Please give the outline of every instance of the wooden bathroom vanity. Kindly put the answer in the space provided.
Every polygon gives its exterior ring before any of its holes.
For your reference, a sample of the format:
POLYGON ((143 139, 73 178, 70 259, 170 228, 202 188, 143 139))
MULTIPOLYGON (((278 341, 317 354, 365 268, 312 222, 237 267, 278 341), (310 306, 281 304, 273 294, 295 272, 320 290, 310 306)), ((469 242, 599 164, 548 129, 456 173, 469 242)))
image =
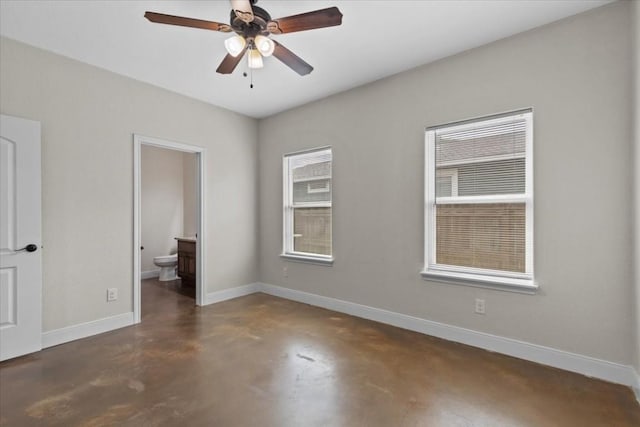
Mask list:
POLYGON ((175 237, 178 243, 177 247, 178 263, 178 270, 177 274, 181 278, 183 286, 195 287, 196 279, 196 240, 193 238, 183 238, 175 237))

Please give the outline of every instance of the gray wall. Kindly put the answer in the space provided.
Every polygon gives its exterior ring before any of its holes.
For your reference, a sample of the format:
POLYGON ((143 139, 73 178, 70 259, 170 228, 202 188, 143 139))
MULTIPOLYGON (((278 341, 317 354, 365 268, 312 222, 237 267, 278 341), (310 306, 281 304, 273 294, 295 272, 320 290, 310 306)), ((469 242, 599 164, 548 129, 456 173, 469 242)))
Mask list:
POLYGON ((631 87, 630 3, 620 2, 451 57, 260 121, 260 278, 264 282, 327 296, 625 364, 632 364, 634 350, 633 335, 631 204, 631 117, 629 111, 631 87), (535 274, 542 289, 534 296, 423 281, 419 274, 423 264, 424 126, 522 108, 534 107, 535 214, 535 274), (335 264, 331 267, 289 262, 279 258, 282 245, 282 154, 325 145, 333 146, 334 234, 335 264), (473 314, 474 297, 486 298, 487 314, 483 316, 473 314), (288 266, 288 277, 283 277, 283 267, 288 266))
POLYGON ((256 282, 257 276, 257 223, 256 164, 257 124, 255 120, 130 79, 10 40, 0 39, 0 111, 4 114, 28 118, 42 122, 43 256, 43 327, 46 331, 132 311, 133 132, 207 148, 207 179, 208 273, 206 287, 208 292, 256 282), (106 303, 106 289, 110 287, 119 287, 119 301, 106 303))
POLYGON ((634 85, 635 87, 633 105, 634 147, 634 171, 635 175, 634 190, 635 198, 634 221, 635 230, 634 237, 635 242, 633 264, 635 268, 635 336, 636 348, 635 367, 640 376, 640 1, 636 0, 633 5, 634 55, 634 85))
POLYGON ((196 235, 197 229, 197 223, 196 201, 197 191, 197 156, 192 153, 183 153, 183 186, 184 208, 184 218, 183 229, 184 237, 192 237, 196 235))

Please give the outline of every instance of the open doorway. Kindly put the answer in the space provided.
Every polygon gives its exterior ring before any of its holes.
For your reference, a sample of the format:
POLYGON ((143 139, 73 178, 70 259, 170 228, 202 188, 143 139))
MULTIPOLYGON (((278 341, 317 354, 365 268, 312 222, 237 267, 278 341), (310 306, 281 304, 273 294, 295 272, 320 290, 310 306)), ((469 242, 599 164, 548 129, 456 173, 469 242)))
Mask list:
MULTIPOLYGON (((135 323, 139 323, 142 318, 142 284, 149 286, 162 284, 164 288, 195 299, 195 304, 202 305, 205 300, 204 283, 205 272, 204 257, 205 238, 204 221, 204 196, 205 152, 204 148, 134 134, 134 221, 133 248, 134 262, 133 307, 135 323)), ((151 295, 145 287, 146 295, 151 295)))

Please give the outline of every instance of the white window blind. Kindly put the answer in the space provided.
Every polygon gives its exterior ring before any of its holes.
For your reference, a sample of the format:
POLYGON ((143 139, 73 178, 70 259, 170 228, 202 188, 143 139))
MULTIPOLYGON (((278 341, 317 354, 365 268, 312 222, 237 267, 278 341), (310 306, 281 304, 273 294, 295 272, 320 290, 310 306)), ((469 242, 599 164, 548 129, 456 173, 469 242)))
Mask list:
POLYGON ((528 110, 427 129, 426 160, 427 164, 426 183, 426 248, 425 272, 447 276, 528 285, 533 285, 533 244, 532 143, 532 112, 528 110))
POLYGON ((332 198, 331 185, 332 163, 332 153, 330 147, 301 153, 288 154, 284 156, 284 167, 283 171, 284 185, 284 219, 283 242, 283 256, 292 256, 305 259, 325 261, 331 259, 332 253, 332 198))

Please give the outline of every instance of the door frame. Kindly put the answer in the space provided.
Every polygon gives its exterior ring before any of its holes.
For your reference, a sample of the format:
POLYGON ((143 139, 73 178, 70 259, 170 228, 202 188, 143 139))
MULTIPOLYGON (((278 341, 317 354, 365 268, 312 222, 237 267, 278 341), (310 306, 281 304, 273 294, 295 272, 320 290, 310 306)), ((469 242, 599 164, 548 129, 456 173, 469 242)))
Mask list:
POLYGON ((196 244, 196 305, 205 305, 206 297, 205 287, 206 281, 206 267, 205 263, 206 243, 205 187, 206 177, 206 148, 137 134, 133 134, 134 151, 133 196, 134 200, 133 213, 133 303, 134 323, 141 323, 141 212, 141 151, 142 145, 157 147, 195 154, 197 166, 196 187, 196 231, 197 235, 196 244))

